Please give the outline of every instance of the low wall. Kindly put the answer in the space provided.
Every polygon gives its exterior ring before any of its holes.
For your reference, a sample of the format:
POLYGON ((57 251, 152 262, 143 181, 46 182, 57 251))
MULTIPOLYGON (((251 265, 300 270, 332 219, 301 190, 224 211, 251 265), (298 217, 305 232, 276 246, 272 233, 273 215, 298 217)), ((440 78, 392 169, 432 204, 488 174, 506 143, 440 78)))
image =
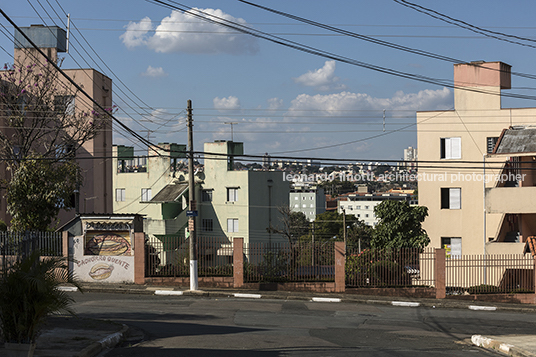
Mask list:
POLYGON ((327 293, 336 292, 336 284, 333 282, 291 282, 289 283, 247 283, 243 284, 242 288, 253 290, 266 291, 288 291, 311 292, 323 292, 327 293))
POLYGON ((502 303, 514 303, 531 304, 535 304, 536 302, 535 294, 531 293, 525 294, 489 294, 467 295, 450 295, 445 298, 455 300, 461 300, 480 301, 502 303))
MULTIPOLYGON (((145 284, 153 285, 172 286, 183 287, 190 288, 190 281, 189 277, 146 277, 145 280, 145 284)), ((234 279, 231 277, 198 277, 198 286, 201 288, 232 288, 234 279)))
POLYGON ((386 296, 401 297, 428 298, 436 298, 436 289, 434 288, 416 287, 414 288, 410 287, 407 288, 346 288, 345 292, 349 294, 364 295, 386 296))

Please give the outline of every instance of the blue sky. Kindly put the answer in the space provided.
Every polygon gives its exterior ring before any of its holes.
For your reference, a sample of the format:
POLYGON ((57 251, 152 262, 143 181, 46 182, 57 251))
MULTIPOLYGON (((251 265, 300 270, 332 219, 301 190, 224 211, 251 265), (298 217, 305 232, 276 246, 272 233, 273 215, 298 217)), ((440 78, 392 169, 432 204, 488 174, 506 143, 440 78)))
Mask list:
MULTIPOLYGON (((231 121, 234 141, 244 141, 246 153, 351 159, 357 161, 401 159, 404 148, 416 145, 415 119, 415 111, 452 109, 453 103, 452 90, 442 86, 405 79, 302 52, 247 35, 239 34, 146 1, 103 1, 29 0, 4 3, 1 8, 20 26, 42 23, 63 26, 57 14, 70 13, 73 25, 71 50, 63 62, 62 68, 93 67, 111 77, 114 83, 114 103, 119 106, 117 118, 154 142, 186 143, 185 109, 188 98, 193 101, 195 150, 202 150, 202 142, 231 138, 231 121), (384 109, 386 120, 384 132, 383 117, 384 109), (307 150, 326 146, 330 148, 307 150)), ((271 0, 254 2, 282 11, 377 39, 465 61, 502 61, 511 65, 514 72, 536 74, 533 60, 536 48, 500 41, 445 23, 389 0, 363 1, 334 0, 328 1, 271 0)), ((183 4, 243 25, 305 45, 355 60, 403 72, 450 81, 453 75, 452 63, 405 52, 319 29, 234 0, 192 0, 183 4)), ((496 0, 412 1, 418 4, 479 27, 522 37, 536 38, 536 26, 533 19, 536 3, 525 1, 506 2, 496 0)), ((536 86, 531 79, 513 76, 511 93, 534 95, 536 86)), ((8 63, 13 60, 6 52, 13 53, 12 39, 2 34, 0 41, 2 61, 8 63)), ((533 100, 503 99, 503 107, 535 107, 533 100)), ((114 133, 114 144, 137 145, 136 140, 114 133)), ((14 33, 8 22, 1 18, 2 30, 14 33)))

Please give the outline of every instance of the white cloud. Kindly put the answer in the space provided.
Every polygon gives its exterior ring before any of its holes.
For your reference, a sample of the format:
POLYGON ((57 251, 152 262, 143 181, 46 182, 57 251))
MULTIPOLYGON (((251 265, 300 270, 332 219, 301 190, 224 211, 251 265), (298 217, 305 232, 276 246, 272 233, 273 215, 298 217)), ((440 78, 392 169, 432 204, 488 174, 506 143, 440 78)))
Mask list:
POLYGON ((163 69, 162 67, 156 67, 156 68, 149 65, 146 71, 142 73, 143 76, 152 77, 162 77, 167 76, 167 74, 163 69))
POLYGON ((318 89, 323 91, 334 90, 345 90, 346 86, 342 84, 338 83, 341 78, 334 76, 336 66, 336 62, 332 60, 333 61, 326 61, 323 67, 314 71, 310 71, 296 78, 293 78, 294 82, 310 87, 314 87, 318 89))
MULTIPOLYGON (((120 37, 128 48, 144 45, 156 52, 167 53, 177 52, 190 53, 215 53, 238 54, 254 54, 258 52, 259 48, 256 38, 242 34, 210 22, 202 20, 187 13, 172 11, 171 15, 164 18, 156 28, 152 36, 147 36, 148 31, 152 29, 151 20, 146 17, 139 23, 129 23, 126 32, 120 37)), ((203 16, 218 21, 218 18, 244 25, 248 25, 244 19, 234 17, 218 9, 203 9, 193 8, 191 12, 197 12, 203 16)))
POLYGON ((230 96, 226 98, 221 98, 217 97, 213 99, 213 104, 215 109, 222 110, 239 110, 241 107, 240 102, 238 98, 233 96, 230 96))
POLYGON ((312 110, 316 110, 323 111, 330 115, 337 115, 340 111, 353 110, 415 110, 438 110, 447 109, 452 106, 452 92, 447 88, 436 90, 424 90, 417 93, 406 94, 401 91, 396 92, 392 98, 374 98, 367 94, 346 92, 326 95, 313 95, 301 94, 292 101, 289 111, 312 110))
POLYGON ((271 110, 275 110, 280 109, 283 105, 283 100, 278 98, 271 98, 267 100, 268 104, 268 108, 271 110))
POLYGON ((120 37, 127 48, 131 49, 138 46, 147 44, 147 33, 153 29, 152 23, 150 17, 144 17, 139 23, 131 22, 126 26, 127 31, 123 34, 120 37))

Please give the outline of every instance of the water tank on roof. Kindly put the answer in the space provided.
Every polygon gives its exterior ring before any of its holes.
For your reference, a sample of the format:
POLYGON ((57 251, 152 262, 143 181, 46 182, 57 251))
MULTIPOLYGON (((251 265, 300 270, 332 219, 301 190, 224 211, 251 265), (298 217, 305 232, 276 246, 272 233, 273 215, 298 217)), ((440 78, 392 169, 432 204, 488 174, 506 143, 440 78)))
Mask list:
POLYGON ((22 33, 29 37, 39 48, 56 48, 58 52, 66 52, 66 31, 56 26, 47 27, 42 25, 33 25, 29 27, 22 27, 20 33, 16 28, 14 45, 16 49, 28 48, 34 48, 25 38, 22 33))

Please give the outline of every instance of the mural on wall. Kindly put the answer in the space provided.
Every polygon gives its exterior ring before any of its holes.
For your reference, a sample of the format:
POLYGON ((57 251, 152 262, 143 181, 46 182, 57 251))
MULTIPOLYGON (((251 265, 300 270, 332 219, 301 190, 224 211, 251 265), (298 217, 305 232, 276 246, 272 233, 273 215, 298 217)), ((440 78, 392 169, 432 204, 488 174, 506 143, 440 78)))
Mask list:
POLYGON ((100 263, 95 265, 90 269, 89 275, 92 279, 97 280, 104 280, 110 277, 112 273, 114 268, 113 265, 111 265, 104 263, 100 263))
POLYGON ((85 238, 85 255, 123 256, 130 256, 132 251, 131 248, 131 243, 130 232, 103 232, 87 231, 85 238))

